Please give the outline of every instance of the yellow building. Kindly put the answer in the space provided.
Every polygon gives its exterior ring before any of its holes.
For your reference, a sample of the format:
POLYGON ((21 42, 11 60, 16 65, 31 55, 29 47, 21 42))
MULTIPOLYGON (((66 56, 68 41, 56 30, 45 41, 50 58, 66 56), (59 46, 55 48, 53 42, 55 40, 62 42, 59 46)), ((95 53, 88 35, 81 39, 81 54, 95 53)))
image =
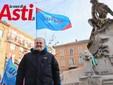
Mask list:
POLYGON ((83 64, 80 60, 80 58, 79 58, 82 53, 87 50, 87 45, 89 41, 90 40, 83 40, 81 41, 77 41, 70 43, 65 44, 57 46, 54 46, 54 47, 56 51, 56 55, 55 55, 58 61, 61 73, 63 71, 64 71, 75 68, 78 68, 83 66, 83 64))
POLYGON ((15 64, 17 65, 25 53, 29 51, 29 49, 33 47, 34 38, 29 35, 23 31, 7 22, 3 21, 0 20, 0 75, 3 75, 4 68, 7 60, 11 55, 12 57, 12 58, 15 64))

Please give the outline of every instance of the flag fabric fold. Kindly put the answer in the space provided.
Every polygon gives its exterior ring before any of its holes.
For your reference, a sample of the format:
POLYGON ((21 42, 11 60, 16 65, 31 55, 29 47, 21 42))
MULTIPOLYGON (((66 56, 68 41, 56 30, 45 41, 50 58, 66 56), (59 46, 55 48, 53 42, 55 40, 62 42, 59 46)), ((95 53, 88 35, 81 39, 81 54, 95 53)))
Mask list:
POLYGON ((13 64, 12 59, 9 59, 6 65, 3 77, 1 83, 2 84, 11 85, 15 85, 16 81, 16 79, 17 69, 15 65, 13 64))
POLYGON ((71 23, 68 17, 63 15, 54 14, 46 12, 43 11, 38 8, 36 8, 36 28, 37 30, 42 29, 49 29, 55 31, 59 31, 68 29, 72 27, 71 23))

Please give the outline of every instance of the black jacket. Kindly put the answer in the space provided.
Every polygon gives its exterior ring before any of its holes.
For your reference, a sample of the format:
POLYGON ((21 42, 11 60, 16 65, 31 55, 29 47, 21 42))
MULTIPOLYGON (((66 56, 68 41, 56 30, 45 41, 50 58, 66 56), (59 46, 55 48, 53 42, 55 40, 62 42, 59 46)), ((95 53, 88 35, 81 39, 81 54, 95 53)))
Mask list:
POLYGON ((31 49, 31 52, 28 53, 24 55, 24 56, 19 65, 16 78, 16 85, 23 85, 23 79, 25 83, 25 85, 60 85, 60 81, 59 68, 58 64, 54 56, 50 53, 45 50, 47 49, 45 49, 41 52, 39 52, 36 50, 31 49))

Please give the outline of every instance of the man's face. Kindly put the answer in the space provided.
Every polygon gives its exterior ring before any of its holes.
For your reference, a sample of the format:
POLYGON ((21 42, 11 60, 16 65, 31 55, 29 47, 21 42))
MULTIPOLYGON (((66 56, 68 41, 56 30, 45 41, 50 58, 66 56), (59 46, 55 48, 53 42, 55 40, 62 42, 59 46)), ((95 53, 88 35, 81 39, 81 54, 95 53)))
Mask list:
POLYGON ((45 47, 45 43, 44 39, 40 38, 36 38, 38 39, 35 39, 34 45, 35 49, 39 51, 40 53, 45 47))

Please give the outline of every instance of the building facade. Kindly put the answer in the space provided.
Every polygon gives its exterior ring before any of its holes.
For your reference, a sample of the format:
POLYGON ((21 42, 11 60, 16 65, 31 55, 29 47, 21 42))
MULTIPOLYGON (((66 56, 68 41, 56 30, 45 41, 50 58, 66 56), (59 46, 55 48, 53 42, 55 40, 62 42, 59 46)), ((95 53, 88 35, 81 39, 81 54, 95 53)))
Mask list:
POLYGON ((13 60, 13 63, 14 61, 15 65, 18 65, 19 62, 25 53, 29 51, 31 47, 32 48, 33 46, 34 38, 29 35, 23 31, 7 22, 3 21, 0 20, 0 75, 3 75, 4 69, 7 61, 11 56, 13 60))
POLYGON ((60 68, 61 73, 63 71, 64 71, 75 68, 82 67, 83 66, 83 62, 80 58, 81 54, 85 51, 87 50, 87 45, 89 41, 90 40, 81 40, 83 41, 78 41, 74 42, 61 45, 57 46, 54 46, 54 47, 56 51, 56 55, 55 55, 58 61, 60 68))

